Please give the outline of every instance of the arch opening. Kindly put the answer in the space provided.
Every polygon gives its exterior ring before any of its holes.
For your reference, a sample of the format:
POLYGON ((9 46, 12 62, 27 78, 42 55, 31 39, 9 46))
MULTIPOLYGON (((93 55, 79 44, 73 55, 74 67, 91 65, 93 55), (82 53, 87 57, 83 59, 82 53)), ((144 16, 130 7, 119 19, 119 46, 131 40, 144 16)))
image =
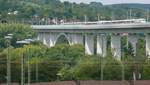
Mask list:
POLYGON ((55 43, 55 45, 60 44, 65 44, 72 45, 70 43, 70 41, 69 37, 64 33, 59 34, 56 38, 55 43))

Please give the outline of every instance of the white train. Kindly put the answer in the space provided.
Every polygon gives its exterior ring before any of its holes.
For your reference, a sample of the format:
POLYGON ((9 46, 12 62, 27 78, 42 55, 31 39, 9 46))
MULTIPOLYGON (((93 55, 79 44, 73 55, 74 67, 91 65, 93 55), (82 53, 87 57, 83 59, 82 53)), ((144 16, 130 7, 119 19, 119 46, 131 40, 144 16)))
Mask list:
POLYGON ((115 20, 105 21, 107 20, 103 21, 105 20, 101 21, 89 22, 74 22, 62 23, 64 25, 75 25, 84 24, 88 25, 93 24, 117 24, 121 23, 119 24, 124 23, 146 23, 146 19, 142 18, 140 19, 131 19, 119 20, 115 20))
POLYGON ((98 23, 103 24, 109 24, 122 23, 146 23, 146 19, 141 19, 143 18, 139 19, 131 19, 119 20, 106 21, 98 21, 98 23))

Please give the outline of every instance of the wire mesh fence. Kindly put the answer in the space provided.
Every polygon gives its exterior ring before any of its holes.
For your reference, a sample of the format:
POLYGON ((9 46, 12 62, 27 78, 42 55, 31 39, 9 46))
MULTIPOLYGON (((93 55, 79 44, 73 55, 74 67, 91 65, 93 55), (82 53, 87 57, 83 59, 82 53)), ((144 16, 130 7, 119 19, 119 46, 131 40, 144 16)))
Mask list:
MULTIPOLYGON (((38 85, 91 85, 94 83, 95 83, 94 85, 98 85, 102 83, 105 83, 101 85, 123 85, 120 83, 124 83, 125 85, 131 85, 130 83, 134 82, 135 81, 134 79, 135 75, 134 76, 134 72, 137 72, 137 76, 136 77, 139 77, 135 80, 141 80, 147 79, 144 77, 148 77, 150 75, 146 75, 149 73, 143 73, 149 70, 150 65, 143 63, 145 64, 140 64, 140 69, 135 69, 137 65, 130 63, 126 63, 122 65, 118 64, 119 65, 114 64, 110 64, 106 63, 102 69, 102 64, 101 62, 95 63, 85 63, 81 64, 80 63, 81 67, 71 70, 75 72, 73 73, 69 73, 70 71, 67 72, 67 70, 69 70, 73 67, 67 65, 68 63, 72 63, 68 61, 50 61, 48 62, 38 63, 38 68, 34 65, 36 64, 30 64, 30 75, 28 75, 28 68, 25 62, 24 67, 24 83, 28 84, 28 76, 32 76, 30 78, 31 83, 36 85, 36 84, 40 83, 40 84, 38 85), (39 82, 41 82, 53 82, 48 84, 46 83, 41 83, 39 82), (65 69, 66 66, 69 69, 65 69), (113 84, 108 84, 110 83, 115 83, 113 84), (127 83, 129 83, 129 84, 125 84, 127 83), (62 72, 59 71, 61 70, 62 72), (62 82, 65 81, 67 82, 62 82), (101 72, 102 71, 104 72, 101 72), (60 74, 61 73, 63 74, 60 74), (104 78, 101 78, 102 77, 104 78), (92 80, 94 81, 91 81, 92 80)), ((21 81, 21 63, 13 62, 11 64, 11 80, 12 84, 10 85, 16 85, 20 83, 21 81)), ((0 65, 0 81, 1 85, 6 84, 7 76, 6 66, 6 62, 1 62, 0 65)), ((137 82, 143 82, 145 81, 136 81, 137 82)), ((145 82, 149 82, 150 81, 146 81, 145 82)), ((133 85, 137 85, 139 84, 135 84, 133 85)))

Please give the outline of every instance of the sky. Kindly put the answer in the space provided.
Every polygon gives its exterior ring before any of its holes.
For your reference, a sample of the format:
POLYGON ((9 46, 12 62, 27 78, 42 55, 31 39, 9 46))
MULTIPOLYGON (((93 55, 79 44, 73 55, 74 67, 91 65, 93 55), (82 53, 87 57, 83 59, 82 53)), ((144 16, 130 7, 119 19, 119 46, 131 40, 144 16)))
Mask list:
POLYGON ((139 3, 150 4, 150 0, 60 0, 63 1, 67 1, 80 3, 81 2, 88 3, 93 1, 98 2, 102 2, 104 4, 112 4, 125 3, 139 3))

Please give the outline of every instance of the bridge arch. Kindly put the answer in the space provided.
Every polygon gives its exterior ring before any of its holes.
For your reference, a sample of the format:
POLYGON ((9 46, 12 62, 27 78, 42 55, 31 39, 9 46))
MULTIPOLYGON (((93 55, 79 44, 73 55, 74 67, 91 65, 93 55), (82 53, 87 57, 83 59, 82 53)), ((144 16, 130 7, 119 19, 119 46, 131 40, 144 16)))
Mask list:
POLYGON ((55 46, 57 42, 60 37, 63 36, 65 37, 69 44, 70 46, 71 44, 71 39, 68 34, 64 33, 59 33, 56 37, 54 43, 55 46))

